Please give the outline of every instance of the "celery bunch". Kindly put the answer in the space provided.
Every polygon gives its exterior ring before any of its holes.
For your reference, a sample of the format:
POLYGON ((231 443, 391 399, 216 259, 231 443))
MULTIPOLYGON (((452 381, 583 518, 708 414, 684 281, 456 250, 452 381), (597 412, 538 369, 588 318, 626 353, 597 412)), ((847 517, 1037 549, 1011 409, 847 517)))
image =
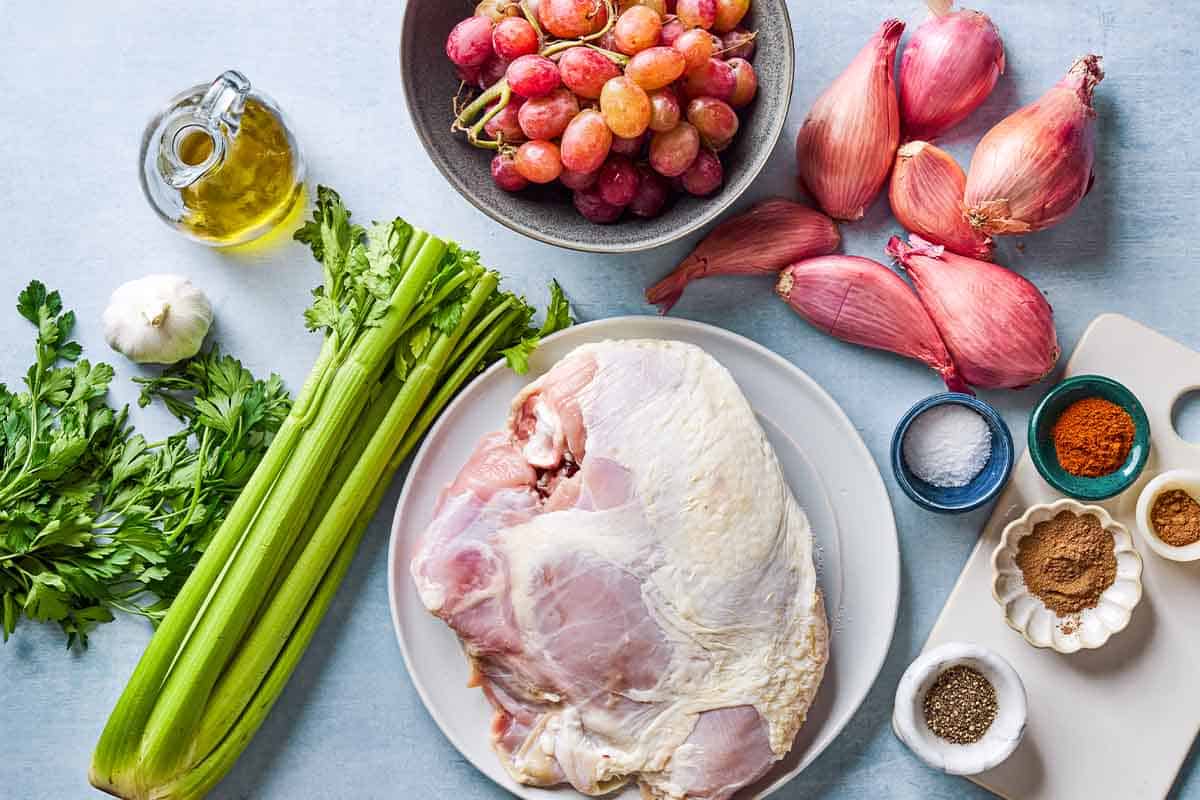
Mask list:
POLYGON ((533 310, 519 297, 498 290, 499 275, 480 266, 477 255, 400 220, 358 227, 336 193, 321 186, 313 219, 295 234, 324 266, 324 280, 305 316, 309 328, 325 331, 324 346, 288 417, 145 651, 103 732, 93 757, 90 778, 94 786, 124 798, 186 798, 202 796, 227 773, 278 697, 328 607, 394 472, 459 388, 488 364, 504 356, 519 370, 541 336, 570 324, 569 310, 556 284, 545 325, 531 328, 533 310))

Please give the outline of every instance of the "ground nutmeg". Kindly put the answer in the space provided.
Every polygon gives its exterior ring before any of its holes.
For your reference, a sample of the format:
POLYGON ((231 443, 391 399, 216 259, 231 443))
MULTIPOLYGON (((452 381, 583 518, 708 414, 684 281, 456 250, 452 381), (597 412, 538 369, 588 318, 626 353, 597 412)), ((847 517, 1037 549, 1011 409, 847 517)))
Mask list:
POLYGON ((1057 460, 1064 470, 1073 475, 1081 477, 1099 477, 1114 472, 1124 464, 1132 447, 1135 430, 1134 421, 1126 410, 1111 401, 1098 397, 1089 397, 1074 402, 1065 409, 1052 426, 1052 434, 1057 460))
POLYGON ((1054 517, 1034 525, 1032 532, 1019 540, 1016 561, 1029 591, 1061 618, 1098 605, 1100 596, 1115 580, 1117 567, 1114 538, 1093 514, 1077 514, 1064 509, 1054 517))
POLYGON ((1155 498, 1151 510, 1151 522, 1155 532, 1162 541, 1173 547, 1182 547, 1200 541, 1200 504, 1185 491, 1176 489, 1161 493, 1155 498))

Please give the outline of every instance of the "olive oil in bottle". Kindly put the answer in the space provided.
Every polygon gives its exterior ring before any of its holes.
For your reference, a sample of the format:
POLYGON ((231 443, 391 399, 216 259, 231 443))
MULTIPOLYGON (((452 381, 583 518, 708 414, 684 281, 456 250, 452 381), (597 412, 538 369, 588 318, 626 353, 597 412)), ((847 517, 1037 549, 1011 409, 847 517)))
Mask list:
POLYGON ((153 206, 165 220, 193 239, 216 246, 241 244, 261 236, 286 218, 303 196, 304 167, 300 151, 280 111, 269 98, 254 90, 241 74, 229 70, 208 86, 196 87, 178 96, 165 112, 150 123, 143 145, 142 184, 153 206))

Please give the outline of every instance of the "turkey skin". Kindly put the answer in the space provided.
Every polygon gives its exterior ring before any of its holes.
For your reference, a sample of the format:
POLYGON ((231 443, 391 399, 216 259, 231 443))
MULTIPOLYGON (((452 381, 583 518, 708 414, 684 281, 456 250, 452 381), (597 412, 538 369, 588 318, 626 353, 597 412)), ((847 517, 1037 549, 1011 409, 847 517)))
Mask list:
POLYGON ((584 794, 599 795, 636 781, 645 798, 723 800, 759 778, 788 752, 821 683, 828 654, 828 627, 814 569, 812 532, 746 399, 726 369, 700 348, 674 341, 607 341, 577 348, 515 397, 506 429, 484 437, 451 486, 444 489, 410 566, 422 603, 458 633, 472 667, 472 678, 495 710, 490 735, 503 766, 517 782, 539 786, 568 783, 584 794))

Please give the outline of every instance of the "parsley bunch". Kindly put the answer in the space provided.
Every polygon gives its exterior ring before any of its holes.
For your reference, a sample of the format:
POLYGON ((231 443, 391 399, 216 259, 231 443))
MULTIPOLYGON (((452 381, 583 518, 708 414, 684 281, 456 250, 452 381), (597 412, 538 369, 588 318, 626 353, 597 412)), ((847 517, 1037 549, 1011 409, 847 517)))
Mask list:
POLYGON ((36 327, 35 360, 24 378, 25 391, 16 394, 0 383, 0 627, 6 642, 22 618, 60 624, 69 645, 87 646, 88 634, 99 624, 112 621, 114 609, 144 616, 158 623, 265 451, 291 403, 277 375, 259 382, 236 360, 213 349, 142 383, 141 406, 159 398, 185 426, 161 442, 149 443, 129 426, 127 410, 110 408, 105 397, 114 373, 110 365, 83 360, 81 346, 70 338, 76 315, 63 309, 60 294, 33 280, 18 297, 17 312, 36 327))

